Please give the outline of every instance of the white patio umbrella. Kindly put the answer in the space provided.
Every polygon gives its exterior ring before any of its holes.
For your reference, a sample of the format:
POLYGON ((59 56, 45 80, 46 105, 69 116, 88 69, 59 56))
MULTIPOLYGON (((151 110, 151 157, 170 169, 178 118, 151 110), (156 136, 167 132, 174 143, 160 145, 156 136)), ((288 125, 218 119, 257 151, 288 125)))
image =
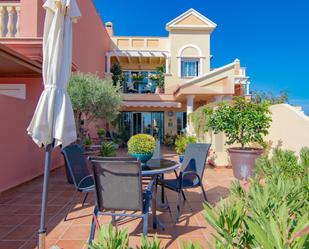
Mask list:
POLYGON ((61 145, 65 147, 76 140, 76 132, 74 116, 70 100, 66 90, 71 75, 72 61, 72 22, 81 16, 76 0, 46 0, 43 6, 46 10, 43 43, 43 72, 44 90, 41 95, 32 120, 27 130, 29 134, 37 145, 41 147, 44 146, 46 150, 43 187, 42 196, 41 219, 39 233, 39 249, 45 248, 45 238, 46 234, 45 217, 48 187, 48 182, 51 160, 52 148, 61 145))

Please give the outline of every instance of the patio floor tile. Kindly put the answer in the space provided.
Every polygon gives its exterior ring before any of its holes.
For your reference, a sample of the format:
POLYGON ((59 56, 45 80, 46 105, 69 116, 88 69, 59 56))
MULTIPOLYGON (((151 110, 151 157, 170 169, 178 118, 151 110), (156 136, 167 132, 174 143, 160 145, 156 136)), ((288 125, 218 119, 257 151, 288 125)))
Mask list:
POLYGON ((19 249, 24 243, 24 241, 0 241, 0 248, 3 249, 19 249))
MULTIPOLYGON (((86 243, 89 235, 94 205, 94 193, 90 194, 88 198, 88 203, 82 207, 81 204, 84 194, 77 193, 75 202, 71 203, 72 198, 75 191, 74 186, 67 183, 64 167, 51 172, 46 221, 47 221, 47 232, 46 241, 47 249, 56 244, 63 249, 77 249, 86 248, 86 243), (68 216, 68 221, 63 221, 71 206, 73 207, 68 216)), ((20 186, 0 194, 0 249, 37 249, 37 232, 40 219, 41 191, 42 187, 42 176, 20 186)), ((190 240, 199 242, 204 248, 208 248, 207 242, 212 240, 211 234, 215 232, 213 228, 209 226, 203 215, 203 205, 204 199, 200 188, 190 190, 186 190, 185 193, 187 200, 181 204, 182 210, 179 224, 175 224, 177 193, 166 189, 165 193, 167 200, 170 205, 170 209, 164 209, 159 206, 157 215, 160 220, 165 226, 165 230, 152 228, 152 215, 150 212, 148 231, 149 238, 151 238, 156 234, 161 241, 161 245, 169 249, 182 249, 182 242, 190 240)), ((229 193, 229 189, 233 180, 232 170, 224 168, 207 168, 203 180, 208 199, 211 204, 217 204, 222 198, 226 198, 229 193)), ((140 245, 142 232, 143 219, 126 219, 117 222, 117 226, 122 229, 128 229, 130 236, 130 246, 140 245)), ((165 158, 178 159, 172 150, 161 147, 162 151, 165 158)), ((99 216, 100 225, 107 226, 110 222, 112 217, 106 216, 99 216)), ((158 187, 158 200, 161 200, 161 187, 158 187)), ((166 179, 175 177, 174 173, 165 175, 166 179)), ((126 155, 125 150, 120 150, 120 155, 126 155)))
POLYGON ((36 226, 17 226, 17 227, 5 236, 4 237, 3 239, 6 240, 26 240, 34 236, 38 229, 38 227, 36 226))

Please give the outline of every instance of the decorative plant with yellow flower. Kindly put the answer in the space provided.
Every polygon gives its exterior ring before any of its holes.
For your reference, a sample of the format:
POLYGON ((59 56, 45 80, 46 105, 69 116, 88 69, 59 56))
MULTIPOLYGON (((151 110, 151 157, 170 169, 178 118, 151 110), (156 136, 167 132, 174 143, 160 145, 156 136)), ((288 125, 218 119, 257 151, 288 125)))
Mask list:
POLYGON ((156 144, 154 137, 150 136, 152 135, 144 134, 138 134, 131 137, 128 142, 128 150, 129 154, 152 154, 155 148, 156 144))

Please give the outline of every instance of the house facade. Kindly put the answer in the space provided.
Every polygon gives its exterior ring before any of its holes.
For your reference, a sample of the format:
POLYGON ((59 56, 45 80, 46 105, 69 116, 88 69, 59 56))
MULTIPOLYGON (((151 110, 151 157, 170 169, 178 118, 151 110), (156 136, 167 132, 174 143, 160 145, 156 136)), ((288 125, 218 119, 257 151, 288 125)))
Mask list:
MULTIPOLYGON (((45 11, 42 7, 44 2, 40 0, 0 0, 0 114, 1 118, 0 131, 0 193, 5 190, 29 180, 42 174, 44 162, 44 148, 38 148, 27 134, 26 130, 30 122, 43 88, 42 73, 42 46, 45 11)), ((77 71, 95 73, 104 78, 104 54, 109 50, 109 37, 103 22, 92 1, 77 0, 82 16, 73 27, 73 61, 72 70, 77 71)), ((56 149, 53 154, 53 167, 63 166, 63 162, 60 150, 56 149)))
POLYGON ((121 65, 125 79, 123 84, 124 100, 121 120, 123 127, 133 135, 139 133, 147 133, 159 137, 161 142, 167 134, 173 135, 186 131, 190 133, 193 132, 188 117, 197 107, 216 101, 227 100, 236 95, 249 95, 249 79, 246 74, 246 69, 240 66, 240 62, 237 58, 231 63, 218 68, 211 68, 211 59, 210 38, 217 25, 194 9, 190 9, 165 25, 168 37, 146 37, 114 36, 113 25, 110 21, 105 26, 110 36, 110 45, 109 50, 106 54, 106 75, 110 75, 113 64, 117 63, 121 65), (158 91, 155 80, 156 70, 160 66, 165 68, 164 81, 164 90, 158 91))

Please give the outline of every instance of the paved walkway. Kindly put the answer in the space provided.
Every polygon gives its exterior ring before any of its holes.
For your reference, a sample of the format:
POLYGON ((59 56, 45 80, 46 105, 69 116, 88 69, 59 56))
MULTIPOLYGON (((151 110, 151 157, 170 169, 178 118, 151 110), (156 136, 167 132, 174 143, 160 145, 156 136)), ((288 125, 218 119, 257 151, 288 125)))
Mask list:
MULTIPOLYGON (((84 195, 79 195, 75 202, 75 209, 68 215, 69 221, 64 221, 63 219, 69 208, 71 199, 74 192, 74 188, 66 182, 64 167, 51 172, 48 201, 47 216, 47 248, 53 245, 57 245, 62 248, 67 249, 77 249, 86 248, 85 244, 89 235, 94 201, 94 196, 90 195, 88 199, 90 203, 83 207, 80 206, 84 195)), ((10 191, 4 193, 0 195, 0 249, 32 249, 36 248, 41 199, 42 181, 42 176, 10 191)), ((208 225, 203 216, 203 197, 199 188, 194 190, 186 192, 187 200, 184 204, 183 211, 179 224, 175 225, 176 197, 175 193, 167 190, 167 197, 171 207, 171 213, 166 210, 159 210, 158 217, 163 221, 166 226, 165 230, 154 230, 149 227, 149 236, 151 237, 156 233, 164 246, 168 248, 174 249, 182 247, 182 242, 188 240, 197 241, 205 248, 207 248, 207 241, 211 241, 211 233, 214 231, 208 225)), ((207 167, 203 181, 209 201, 213 204, 217 203, 221 198, 225 198, 228 194, 231 183, 234 179, 231 170, 223 168, 215 169, 207 167)), ((127 228, 130 235, 130 245, 133 246, 140 243, 140 237, 142 233, 142 223, 140 219, 128 220, 117 225, 121 228, 127 228)), ((162 154, 165 158, 170 158, 177 159, 173 151, 163 147, 162 154)), ((110 217, 101 217, 101 224, 108 224, 110 221, 110 217)), ((124 150, 120 150, 119 155, 126 155, 124 150)))

